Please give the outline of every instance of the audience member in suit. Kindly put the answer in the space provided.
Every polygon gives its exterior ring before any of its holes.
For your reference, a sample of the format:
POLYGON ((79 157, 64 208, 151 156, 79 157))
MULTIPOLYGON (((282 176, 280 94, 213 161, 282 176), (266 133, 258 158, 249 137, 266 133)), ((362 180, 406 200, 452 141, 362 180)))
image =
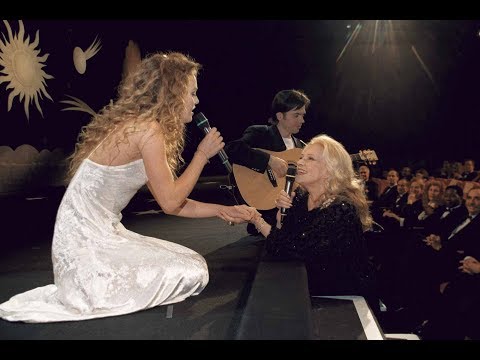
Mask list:
POLYGON ((415 221, 423 210, 423 205, 422 201, 423 195, 424 185, 423 181, 415 179, 411 181, 409 189, 409 194, 407 198, 407 203, 399 214, 397 214, 391 210, 386 210, 383 214, 384 217, 388 217, 396 220, 399 228, 406 228, 410 224, 415 223, 415 221))
POLYGON ((442 270, 438 273, 443 279, 443 281, 447 281, 455 276, 455 269, 459 261, 468 255, 480 258, 480 252, 478 255, 476 251, 480 251, 480 241, 478 241, 478 234, 480 234, 480 218, 478 215, 480 212, 480 186, 474 186, 468 191, 465 204, 468 211, 468 215, 461 224, 454 229, 446 239, 439 238, 431 239, 431 246, 438 249, 441 255, 442 270))
MULTIPOLYGON (((237 164, 247 167, 259 173, 264 173, 269 166, 278 177, 285 177, 288 168, 288 164, 285 160, 258 149, 259 148, 271 151, 279 152, 295 148, 303 148, 302 141, 293 135, 299 132, 304 122, 304 118, 309 105, 310 101, 306 94, 299 90, 282 90, 277 93, 272 101, 271 112, 270 125, 253 125, 248 127, 244 132, 241 138, 230 142, 225 146, 225 150, 228 155, 231 162, 237 164)), ((276 209, 263 211, 261 211, 266 221, 270 224, 275 224, 276 209)), ((251 224, 246 229, 252 234, 259 234, 251 224)))
POLYGON ((365 297, 373 309, 379 309, 376 293, 373 267, 369 260, 364 237, 364 231, 371 228, 372 221, 362 183, 355 173, 350 156, 341 143, 326 135, 320 135, 313 138, 303 150, 298 165, 296 180, 300 186, 290 196, 282 189, 277 200, 277 207, 288 209, 283 221, 279 210, 277 214, 277 222, 275 226, 266 223, 261 216, 255 216, 252 221, 260 232, 266 237, 266 250, 269 255, 284 260, 292 259, 303 260, 307 270, 310 295, 359 295, 365 297))
POLYGON ((461 180, 468 181, 478 181, 480 177, 479 173, 475 170, 475 163, 473 159, 466 159, 464 162, 464 173, 463 171, 461 180))
POLYGON ((429 235, 432 234, 436 234, 443 238, 447 235, 448 236, 453 229, 469 214, 463 202, 463 191, 461 187, 457 185, 451 185, 446 188, 443 198, 444 205, 440 206, 438 210, 428 218, 425 224, 425 234, 429 235))
POLYGON ((371 210, 373 218, 377 222, 381 222, 383 211, 388 209, 392 209, 398 196, 397 184, 398 180, 398 171, 392 169, 387 172, 386 178, 388 182, 388 185, 380 195, 376 201, 371 204, 371 210))
POLYGON ((373 205, 377 207, 383 208, 387 208, 391 209, 396 201, 398 194, 397 185, 399 178, 398 172, 394 169, 388 170, 387 176, 388 186, 384 190, 377 200, 373 205))
POLYGON ((370 178, 370 171, 369 167, 365 165, 361 165, 358 170, 359 175, 362 180, 363 180, 364 184, 364 190, 368 201, 372 202, 377 200, 379 191, 378 188, 378 184, 371 179, 370 178))
MULTIPOLYGON (((468 211, 468 217, 452 231, 446 241, 437 239, 431 240, 432 247, 439 250, 439 261, 437 265, 437 278, 432 279, 436 303, 441 305, 444 300, 448 306, 440 309, 446 310, 442 313, 429 311, 430 319, 434 319, 430 327, 434 334, 430 334, 430 338, 461 338, 466 335, 464 325, 461 321, 468 320, 474 313, 478 321, 480 298, 480 287, 478 261, 480 257, 480 243, 479 239, 480 225, 480 186, 475 186, 468 191, 465 204, 468 211)), ((477 322, 474 327, 479 327, 477 322)))
MULTIPOLYGON (((426 249, 430 254, 432 250, 439 250, 441 246, 436 246, 446 241, 454 229, 464 221, 469 215, 466 207, 463 203, 463 191, 458 185, 452 185, 446 188, 444 199, 446 204, 438 209, 440 210, 430 217, 424 232, 428 235, 422 239, 423 245, 419 245, 421 249, 426 249), (424 247, 426 243, 428 247, 424 247)), ((413 244, 418 247, 419 244, 413 244)), ((420 261, 425 261, 425 258, 420 261)))
POLYGON ((403 209, 407 203, 408 196, 409 194, 410 182, 407 178, 403 178, 398 181, 397 186, 397 190, 398 194, 393 205, 391 210, 396 214, 398 215, 398 214, 402 213, 403 209))

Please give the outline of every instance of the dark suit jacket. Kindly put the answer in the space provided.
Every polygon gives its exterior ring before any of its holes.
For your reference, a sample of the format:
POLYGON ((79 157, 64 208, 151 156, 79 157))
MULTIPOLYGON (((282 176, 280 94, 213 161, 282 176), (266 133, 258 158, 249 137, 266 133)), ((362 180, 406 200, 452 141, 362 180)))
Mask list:
POLYGON ((478 215, 471 221, 472 222, 448 240, 442 239, 442 247, 440 251, 441 262, 439 268, 443 277, 443 281, 447 281, 456 277, 461 273, 458 269, 459 261, 466 256, 471 256, 477 259, 480 259, 480 215, 478 215))
MULTIPOLYGON (((284 143, 281 135, 276 125, 252 125, 245 130, 241 138, 233 141, 229 143, 225 146, 225 150, 231 162, 247 167, 255 171, 262 173, 267 169, 270 154, 253 148, 261 148, 266 150, 278 152, 285 151, 286 147, 284 143)), ((300 140, 293 136, 292 137, 295 147, 300 148, 304 147, 300 140)))
POLYGON ((467 181, 473 181, 478 177, 479 173, 476 171, 474 171, 470 173, 463 173, 462 175, 462 179, 460 180, 467 181))
POLYGON ((407 205, 408 197, 408 193, 409 192, 405 193, 400 197, 400 199, 396 198, 394 203, 392 207, 392 211, 396 214, 399 215, 403 213, 403 210, 406 205, 407 205))
POLYGON ((373 205, 377 207, 385 208, 389 208, 390 209, 393 207, 398 196, 398 192, 396 184, 395 186, 391 187, 386 187, 378 199, 373 205))
POLYGON ((400 216, 404 218, 404 228, 409 229, 413 227, 418 226, 418 217, 423 210, 423 206, 422 199, 418 199, 412 204, 406 204, 404 207, 400 216))
POLYGON ((365 182, 365 189, 367 200, 376 201, 378 198, 378 184, 372 180, 370 178, 369 180, 365 182))
MULTIPOLYGON (((375 221, 379 222, 388 232, 393 231, 398 232, 400 227, 398 221, 392 218, 387 217, 383 217, 383 209, 379 208, 374 208, 374 211, 372 211, 372 215, 375 217, 375 221)), ((404 212, 404 209, 407 204, 408 196, 408 192, 404 194, 399 198, 395 199, 391 209, 392 212, 402 217, 404 212)), ((397 192, 398 194, 398 189, 397 192)))
POLYGON ((440 219, 446 209, 445 205, 442 206, 425 220, 425 235, 434 234, 439 235, 442 239, 446 239, 450 234, 468 215, 468 210, 463 204, 458 207, 453 209, 447 216, 442 219, 440 219))

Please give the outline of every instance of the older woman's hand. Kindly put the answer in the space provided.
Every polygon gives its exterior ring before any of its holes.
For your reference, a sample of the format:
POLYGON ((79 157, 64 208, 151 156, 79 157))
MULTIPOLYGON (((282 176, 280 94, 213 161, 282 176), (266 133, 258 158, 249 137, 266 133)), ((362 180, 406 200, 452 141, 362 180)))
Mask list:
POLYGON ((289 209, 292 205, 292 200, 295 196, 295 192, 292 192, 292 195, 290 196, 283 190, 281 190, 276 200, 275 199, 275 204, 278 209, 283 208, 289 209))

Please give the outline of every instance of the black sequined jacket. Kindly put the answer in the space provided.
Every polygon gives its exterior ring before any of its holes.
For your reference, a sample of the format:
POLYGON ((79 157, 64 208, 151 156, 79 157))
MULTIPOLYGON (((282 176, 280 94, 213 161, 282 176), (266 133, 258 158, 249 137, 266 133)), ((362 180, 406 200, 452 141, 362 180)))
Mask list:
POLYGON ((346 199, 338 197, 325 208, 317 208, 309 211, 307 206, 308 194, 299 190, 293 201, 293 206, 289 209, 281 230, 274 226, 266 241, 266 249, 268 254, 277 258, 303 260, 307 269, 310 293, 312 295, 351 295, 370 296, 374 291, 374 278, 373 267, 369 261, 361 223, 353 204, 346 199))

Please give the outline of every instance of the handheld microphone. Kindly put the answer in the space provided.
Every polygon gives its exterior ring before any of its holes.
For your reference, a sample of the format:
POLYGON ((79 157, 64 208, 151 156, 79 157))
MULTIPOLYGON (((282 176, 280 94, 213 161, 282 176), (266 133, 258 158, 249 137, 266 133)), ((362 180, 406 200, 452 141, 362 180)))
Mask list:
MULTIPOLYGON (((207 119, 202 112, 200 112, 193 116, 196 123, 196 125, 206 134, 210 133, 211 127, 207 119)), ((232 166, 229 161, 227 155, 223 149, 221 149, 218 153, 219 158, 220 156, 221 161, 224 165, 229 173, 231 173, 233 169, 232 166)))
MULTIPOLYGON (((293 185, 295 181, 296 172, 297 168, 295 164, 289 164, 286 176, 285 191, 289 196, 291 195, 293 187, 293 185)), ((281 221, 282 223, 285 216, 286 216, 287 208, 282 208, 280 209, 281 217, 281 221)))

